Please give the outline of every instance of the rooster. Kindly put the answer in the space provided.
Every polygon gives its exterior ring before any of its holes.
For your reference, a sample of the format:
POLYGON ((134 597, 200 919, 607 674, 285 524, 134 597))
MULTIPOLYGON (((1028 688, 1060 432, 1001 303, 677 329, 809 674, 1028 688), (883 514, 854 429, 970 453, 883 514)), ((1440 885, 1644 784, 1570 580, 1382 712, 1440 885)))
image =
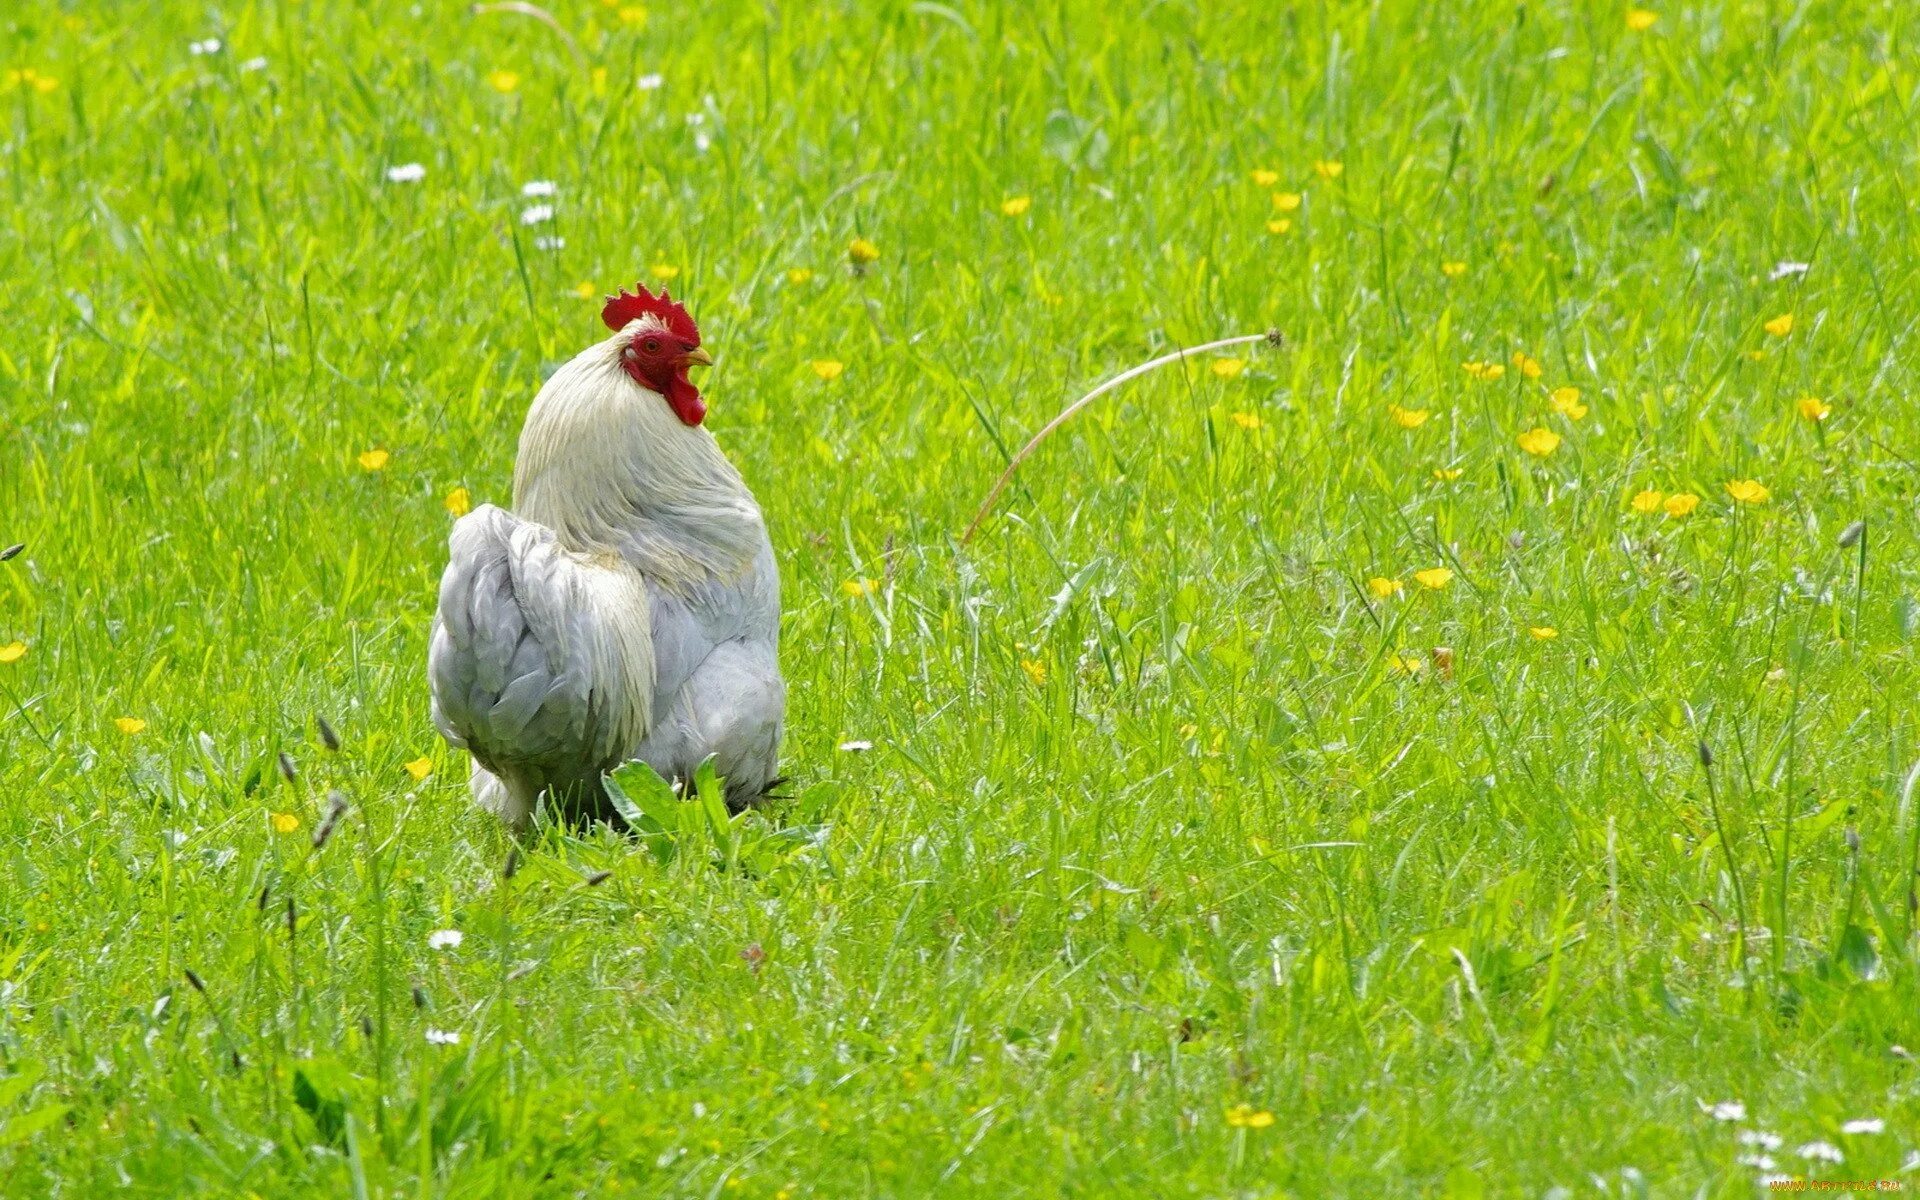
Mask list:
POLYGON ((512 512, 482 504, 454 524, 427 661, 434 722, 448 743, 472 755, 471 787, 476 801, 514 827, 524 827, 541 795, 570 816, 612 818, 601 780, 608 769, 637 757, 668 779, 686 780, 711 755, 734 807, 752 803, 773 786, 786 697, 777 657, 779 607, 777 571, 760 507, 702 422, 707 410, 688 368, 712 362, 684 305, 640 287, 608 299, 601 316, 614 335, 581 352, 551 377, 533 400, 519 440, 512 512))

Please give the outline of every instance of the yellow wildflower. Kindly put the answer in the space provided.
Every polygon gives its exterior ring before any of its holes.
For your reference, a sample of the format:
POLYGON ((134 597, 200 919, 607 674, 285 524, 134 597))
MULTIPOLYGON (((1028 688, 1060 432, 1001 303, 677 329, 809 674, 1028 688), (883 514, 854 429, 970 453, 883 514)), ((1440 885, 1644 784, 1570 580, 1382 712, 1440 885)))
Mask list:
POLYGON ((1824 421, 1830 414, 1831 406, 1818 397, 1808 396, 1800 399, 1797 403, 1797 411, 1803 419, 1814 422, 1824 421))
POLYGON ((1463 469, 1455 467, 1450 468, 1440 467, 1434 469, 1432 473, 1434 480, 1442 482, 1450 482, 1458 480, 1464 473, 1463 469))
POLYGON ((1226 1121, 1229 1126, 1239 1128, 1266 1128, 1272 1126, 1275 1120, 1274 1115, 1268 1110, 1255 1110, 1247 1104, 1238 1104, 1227 1110, 1226 1121))
POLYGON ((1269 233, 1278 235, 1287 233, 1291 229, 1292 223, 1291 219, 1281 218, 1269 219, 1265 224, 1269 233))
POLYGON ((570 289, 571 293, 581 299, 593 299, 598 290, 593 281, 586 280, 578 283, 570 289))
POLYGON ((503 94, 511 93, 517 89, 521 81, 520 75, 516 72, 509 70, 495 70, 488 73, 485 80, 492 88, 503 94))
POLYGON ((1662 506, 1670 518, 1680 518, 1691 514, 1699 505, 1701 497, 1689 492, 1681 492, 1668 497, 1662 506))
POLYGON ((1463 261, 1451 260, 1442 262, 1440 268, 1442 273, 1446 278, 1451 279, 1462 277, 1467 273, 1468 265, 1463 261))
POLYGON ((1764 322, 1763 327, 1769 335, 1780 338, 1784 338, 1790 334, 1794 326, 1794 315, 1790 312, 1782 314, 1764 322))
POLYGON ((1313 164, 1313 170, 1320 178, 1330 180, 1338 178, 1343 174, 1344 166, 1342 162, 1337 160, 1316 160, 1313 164))
POLYGON ((1278 183, 1280 176, 1278 172, 1270 169, 1262 168, 1256 168, 1251 172, 1251 176, 1256 185, 1268 189, 1278 183))
POLYGON ((1516 351, 1512 356, 1511 361, 1524 377, 1531 379, 1539 379, 1543 373, 1543 369, 1538 361, 1524 352, 1516 351))
POLYGON ((1252 412, 1237 411, 1229 414, 1231 420, 1242 429, 1251 430, 1256 430, 1262 427, 1263 423, 1260 417, 1252 412))
POLYGON ((1020 663, 1021 668, 1035 685, 1044 685, 1048 677, 1048 672, 1045 664, 1035 659, 1022 659, 1020 663))
POLYGON ((648 11, 643 5, 625 5, 618 10, 618 18, 624 24, 640 27, 644 26, 648 17, 648 11))
POLYGON ((1537 640, 1553 640, 1559 636, 1558 630, 1551 626, 1530 626, 1529 630, 1530 636, 1537 640))
POLYGON ((1431 414, 1430 410, 1422 409, 1408 409, 1395 404, 1389 404, 1388 411, 1390 418, 1400 427, 1406 429, 1417 428, 1428 420, 1431 414))
POLYGON ((455 518, 463 516, 470 512, 472 508, 472 502, 469 490, 463 486, 455 488, 447 494, 443 502, 446 511, 455 518))
POLYGON ((16 662, 23 658, 27 651, 26 643, 17 640, 0 647, 0 664, 8 664, 16 662))
POLYGON ((844 364, 836 360, 813 360, 810 365, 812 370, 820 380, 830 382, 840 377, 844 370, 844 364))
POLYGON ((683 270, 680 266, 664 263, 657 263, 650 267, 650 273, 654 278, 664 281, 669 281, 679 276, 683 270))
POLYGON ((363 452, 357 456, 357 462, 362 469, 368 472, 377 472, 383 470, 388 464, 390 460, 390 454, 386 449, 374 448, 363 452))
POLYGON ((1745 357, 1752 361, 1763 361, 1767 356, 1767 350, 1756 348, 1741 352, 1745 357))
POLYGON ((405 770, 412 779, 417 782, 425 780, 433 772, 434 764, 430 758, 424 756, 403 764, 405 770))
POLYGON ((1018 217, 1028 212, 1032 204, 1032 199, 1028 194, 1004 199, 999 206, 1002 214, 1011 217, 1018 217))
POLYGON ((855 238, 849 243, 848 252, 849 259, 856 264, 865 264, 877 260, 880 255, 879 249, 875 243, 864 238, 855 238))
POLYGON ((1451 569, 1443 567, 1436 567, 1415 572, 1414 577, 1418 583, 1430 590, 1440 590, 1445 588, 1454 577, 1454 573, 1451 569))
POLYGON ((858 578, 844 581, 841 585, 842 592, 851 597, 857 597, 873 593, 879 586, 878 581, 870 578, 858 578))
POLYGON ((1559 435, 1543 427, 1537 427, 1519 435, 1517 441, 1521 448, 1529 454, 1538 457, 1544 457, 1553 453, 1561 443, 1562 439, 1559 435))
POLYGON ((1376 576, 1367 580, 1367 588, 1375 598, 1385 599, 1403 592, 1403 583, 1400 579, 1376 576))
POLYGON ((1237 358, 1223 358, 1213 360, 1210 365, 1210 369, 1215 376, 1224 379, 1236 378, 1244 371, 1246 364, 1245 360, 1237 358))
POLYGON ((1660 509, 1664 498, 1662 493, 1656 490, 1644 489, 1634 494, 1630 500, 1630 505, 1635 512, 1643 514, 1650 514, 1660 509))
POLYGON ((1495 381, 1504 377, 1506 367, 1501 363, 1470 360, 1462 363, 1462 369, 1472 378, 1483 381, 1495 381))
POLYGON ((811 268, 803 267, 789 269, 786 276, 789 284, 796 286, 807 284, 813 277, 814 273, 811 268))
POLYGON ((1727 493, 1737 502, 1744 504, 1757 504, 1765 502, 1770 496, 1770 490, 1757 481, 1749 479, 1728 482, 1725 486, 1727 493))
POLYGON ((301 820, 296 814, 289 812, 274 812, 269 814, 271 826, 274 832, 281 834, 291 834, 300 828, 301 820))
POLYGON ((1283 212, 1293 212, 1301 207, 1302 197, 1300 193, 1288 192, 1275 192, 1272 197, 1273 208, 1283 212))
POLYGON ((114 724, 121 733, 131 736, 143 732, 147 727, 147 720, 130 716, 122 716, 114 719, 114 724))
POLYGON ((1395 654, 1390 656, 1390 661, 1395 668, 1408 675, 1418 675, 1425 667, 1424 660, 1416 656, 1404 656, 1395 654))
POLYGON ((1549 400, 1552 407, 1556 412, 1577 422, 1589 413, 1588 406, 1582 402, 1582 394, 1579 388, 1572 387, 1559 387, 1550 392, 1549 400))
POLYGON ((1657 13, 1646 9, 1636 8, 1630 8, 1626 15, 1626 23, 1629 29, 1635 32, 1644 32, 1652 28, 1657 22, 1659 18, 1657 13))

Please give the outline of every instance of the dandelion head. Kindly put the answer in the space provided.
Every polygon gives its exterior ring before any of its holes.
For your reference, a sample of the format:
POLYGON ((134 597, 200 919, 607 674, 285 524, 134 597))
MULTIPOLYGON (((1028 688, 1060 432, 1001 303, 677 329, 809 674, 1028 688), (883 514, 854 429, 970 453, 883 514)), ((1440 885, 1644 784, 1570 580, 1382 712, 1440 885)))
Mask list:
POLYGON ((880 250, 874 242, 864 238, 855 238, 848 244, 848 257, 855 265, 863 265, 876 261, 880 256, 880 250))
POLYGON ((1543 427, 1537 427, 1519 435, 1517 441, 1520 447, 1530 455, 1543 458, 1553 453, 1560 445, 1562 441, 1560 435, 1543 427))

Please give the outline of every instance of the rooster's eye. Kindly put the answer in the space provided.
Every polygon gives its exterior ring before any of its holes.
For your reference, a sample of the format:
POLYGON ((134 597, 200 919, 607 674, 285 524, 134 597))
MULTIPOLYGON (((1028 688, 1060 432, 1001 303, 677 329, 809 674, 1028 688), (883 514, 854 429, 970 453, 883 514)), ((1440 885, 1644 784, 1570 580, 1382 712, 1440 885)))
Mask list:
POLYGON ((644 346, 645 351, 649 354, 656 354, 659 349, 659 344, 657 340, 651 338, 645 341, 644 346))

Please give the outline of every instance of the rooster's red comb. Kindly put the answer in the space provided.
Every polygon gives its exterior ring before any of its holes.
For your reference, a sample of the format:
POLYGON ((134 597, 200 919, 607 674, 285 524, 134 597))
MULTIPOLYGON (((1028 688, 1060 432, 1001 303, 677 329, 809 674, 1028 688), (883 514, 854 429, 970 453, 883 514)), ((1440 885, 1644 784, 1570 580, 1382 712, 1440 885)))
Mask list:
POLYGON ((637 295, 622 290, 618 295, 608 298, 602 312, 602 319, 609 328, 617 332, 636 319, 650 315, 660 319, 671 336, 698 346, 700 338, 697 326, 684 306, 672 300, 665 287, 656 298, 643 284, 636 283, 637 295))

